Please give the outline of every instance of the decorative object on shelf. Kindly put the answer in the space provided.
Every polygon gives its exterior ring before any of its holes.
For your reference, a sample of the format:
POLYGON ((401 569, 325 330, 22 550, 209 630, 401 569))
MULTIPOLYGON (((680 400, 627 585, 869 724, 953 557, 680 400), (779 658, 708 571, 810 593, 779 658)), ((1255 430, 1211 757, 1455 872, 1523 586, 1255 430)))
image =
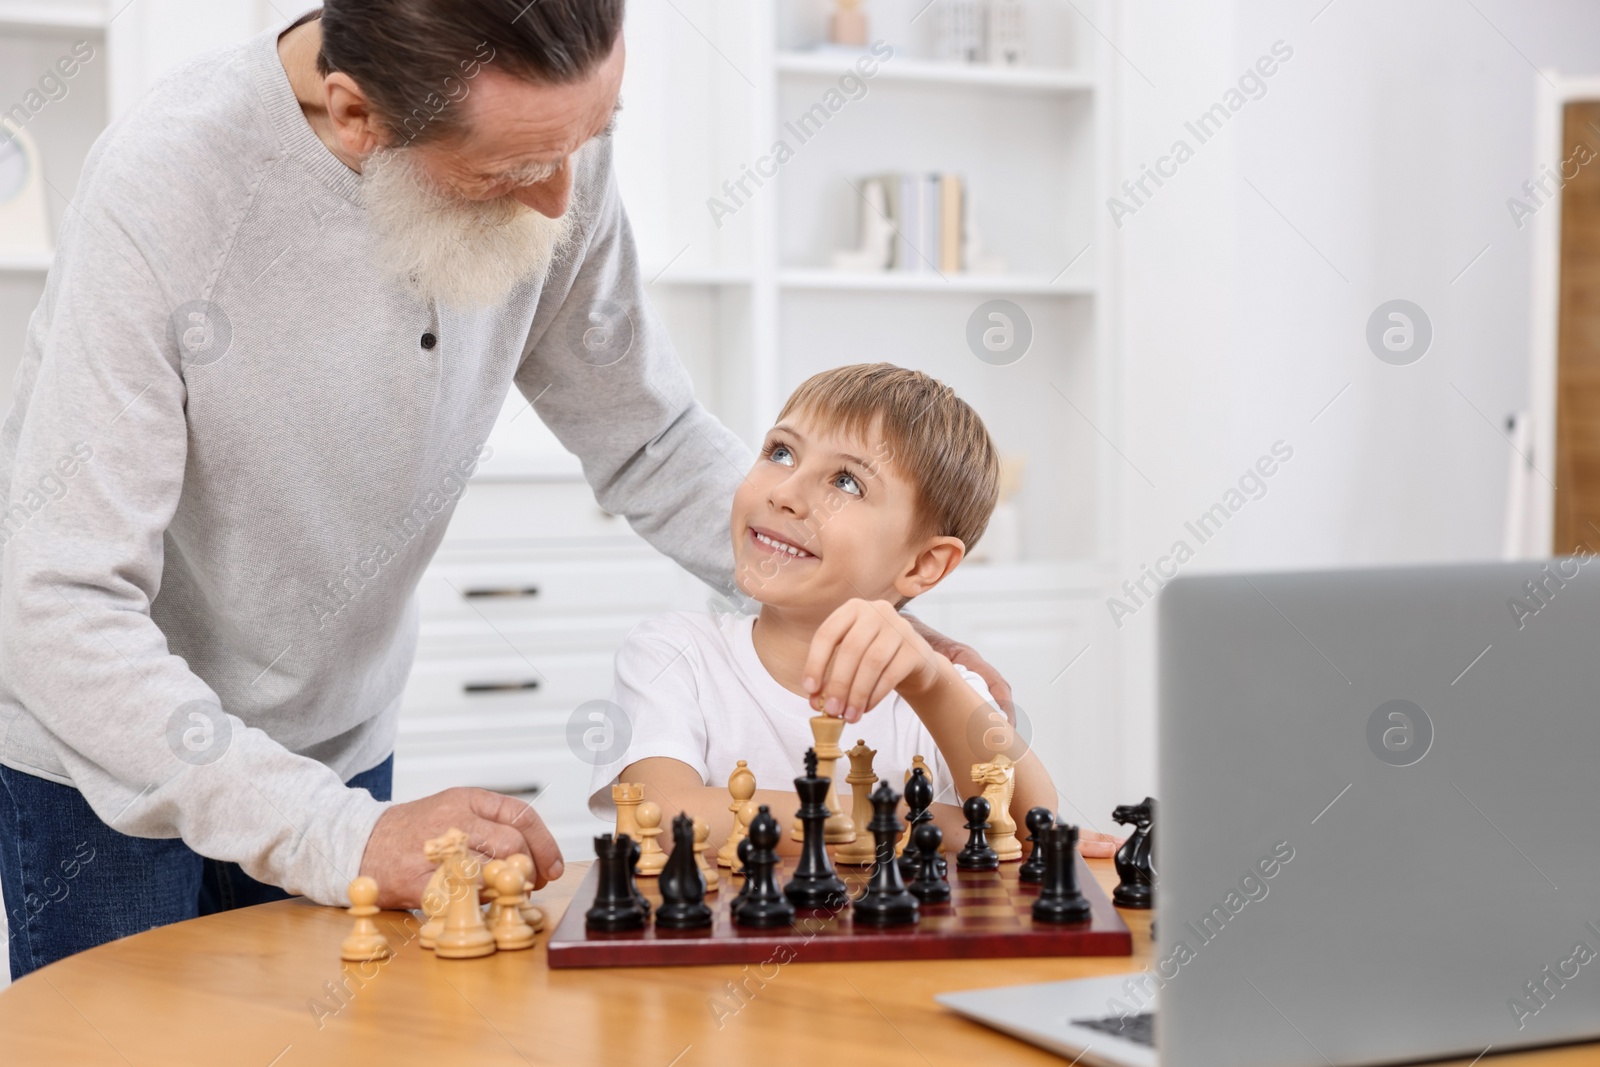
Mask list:
POLYGON ((25 129, 10 131, 0 126, 0 255, 49 255, 53 252, 45 201, 41 158, 36 144, 25 129))
POLYGON ((981 62, 984 56, 984 0, 945 0, 937 6, 934 55, 939 59, 971 63, 981 62))
POLYGON ((834 14, 827 19, 827 40, 834 45, 852 45, 867 46, 867 16, 861 9, 861 0, 834 0, 834 14))
POLYGON ((976 217, 976 212, 971 194, 966 192, 962 220, 962 241, 960 259, 963 269, 966 273, 978 275, 997 275, 1006 273, 1007 265, 1004 257, 987 253, 984 249, 983 241, 976 217))
POLYGON ((893 258, 895 233, 890 220, 888 195, 883 178, 868 178, 858 187, 864 201, 862 205, 857 248, 833 252, 830 265, 836 270, 849 271, 883 271, 889 269, 893 258))
POLYGON ((941 60, 969 63, 985 63, 1001 66, 1020 66, 1026 63, 1027 20, 1024 0, 944 0, 939 6, 935 30, 934 55, 941 60))
POLYGON ((1008 454, 1000 456, 1000 470, 998 500, 981 539, 966 559, 971 563, 1011 564, 1019 562, 1021 557, 1021 510, 1015 498, 1021 487, 1027 460, 1026 454, 1008 454))
POLYGON ((868 42, 868 21, 865 13, 860 10, 862 0, 833 0, 834 10, 829 19, 829 43, 834 45, 856 47, 865 47, 868 42))
POLYGON ((1023 0, 987 0, 987 24, 986 59, 991 64, 1003 66, 1021 66, 1026 60, 1027 21, 1023 0))

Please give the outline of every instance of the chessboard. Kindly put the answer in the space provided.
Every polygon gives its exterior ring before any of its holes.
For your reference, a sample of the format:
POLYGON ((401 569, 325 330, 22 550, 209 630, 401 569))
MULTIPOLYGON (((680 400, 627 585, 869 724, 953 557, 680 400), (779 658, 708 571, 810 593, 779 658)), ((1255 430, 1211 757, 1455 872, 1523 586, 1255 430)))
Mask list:
MULTIPOLYGON (((735 925, 729 907, 743 880, 722 871, 717 892, 704 898, 714 913, 711 927, 697 930, 658 930, 651 920, 640 931, 592 932, 585 929, 585 914, 595 898, 600 864, 589 869, 548 942, 548 965, 553 969, 567 968, 758 963, 775 959, 798 962, 1057 956, 1126 956, 1132 953, 1131 933, 1081 857, 1074 854, 1078 886, 1091 903, 1090 920, 1073 924, 1034 923, 1030 910, 1040 886, 1018 881, 1018 862, 1002 863, 997 871, 963 872, 950 862, 951 902, 939 905, 922 904, 918 924, 889 928, 853 924, 849 905, 837 913, 823 909, 800 909, 792 926, 764 930, 735 925)), ((867 868, 840 866, 838 872, 856 896, 865 885, 867 868)), ((655 878, 640 878, 635 882, 651 903, 653 915, 662 902, 655 878)), ((796 857, 784 857, 779 880, 785 883, 796 862, 796 857)))

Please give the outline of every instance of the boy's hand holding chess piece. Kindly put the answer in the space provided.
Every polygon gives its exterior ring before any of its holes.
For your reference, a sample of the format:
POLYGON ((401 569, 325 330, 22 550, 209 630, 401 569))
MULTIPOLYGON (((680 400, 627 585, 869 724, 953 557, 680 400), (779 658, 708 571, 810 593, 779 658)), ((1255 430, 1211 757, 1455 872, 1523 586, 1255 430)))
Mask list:
MULTIPOLYGON (((905 697, 928 727, 943 752, 955 751, 945 745, 964 744, 968 721, 988 705, 973 706, 973 693, 956 672, 951 658, 934 649, 911 618, 896 611, 890 602, 852 598, 835 610, 816 631, 805 665, 803 684, 815 709, 853 723, 895 690, 905 697), (939 728, 940 717, 955 731, 939 728)), ((1113 855, 1124 839, 1084 828, 1080 833, 1078 848, 1084 856, 1105 857, 1113 855)), ((973 753, 979 762, 994 758, 992 753, 973 753)))

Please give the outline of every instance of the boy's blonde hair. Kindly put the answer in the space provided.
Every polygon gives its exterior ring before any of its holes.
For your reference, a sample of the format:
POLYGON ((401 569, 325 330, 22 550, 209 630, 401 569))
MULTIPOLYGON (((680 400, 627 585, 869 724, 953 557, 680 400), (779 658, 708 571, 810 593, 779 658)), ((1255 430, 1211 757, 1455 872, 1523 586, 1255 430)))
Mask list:
POLYGON ((921 372, 885 363, 848 365, 814 375, 799 386, 784 405, 778 421, 797 411, 804 414, 826 429, 869 441, 880 433, 889 450, 886 458, 917 490, 912 541, 934 536, 957 537, 969 553, 984 532, 998 498, 999 464, 996 448, 978 414, 946 385, 921 372))

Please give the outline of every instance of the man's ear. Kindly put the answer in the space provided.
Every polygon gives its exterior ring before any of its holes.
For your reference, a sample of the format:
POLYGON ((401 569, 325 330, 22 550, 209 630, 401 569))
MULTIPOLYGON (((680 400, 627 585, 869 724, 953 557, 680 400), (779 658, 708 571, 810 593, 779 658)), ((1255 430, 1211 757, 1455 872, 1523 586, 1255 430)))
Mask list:
POLYGON ((914 597, 934 587, 958 565, 965 556, 965 544, 957 537, 943 536, 929 540, 918 551, 908 568, 895 582, 896 591, 903 597, 914 597))
POLYGON ((343 72, 332 72, 324 81, 327 107, 330 121, 341 144, 348 153, 362 159, 384 145, 387 139, 385 132, 368 98, 355 81, 343 72))

